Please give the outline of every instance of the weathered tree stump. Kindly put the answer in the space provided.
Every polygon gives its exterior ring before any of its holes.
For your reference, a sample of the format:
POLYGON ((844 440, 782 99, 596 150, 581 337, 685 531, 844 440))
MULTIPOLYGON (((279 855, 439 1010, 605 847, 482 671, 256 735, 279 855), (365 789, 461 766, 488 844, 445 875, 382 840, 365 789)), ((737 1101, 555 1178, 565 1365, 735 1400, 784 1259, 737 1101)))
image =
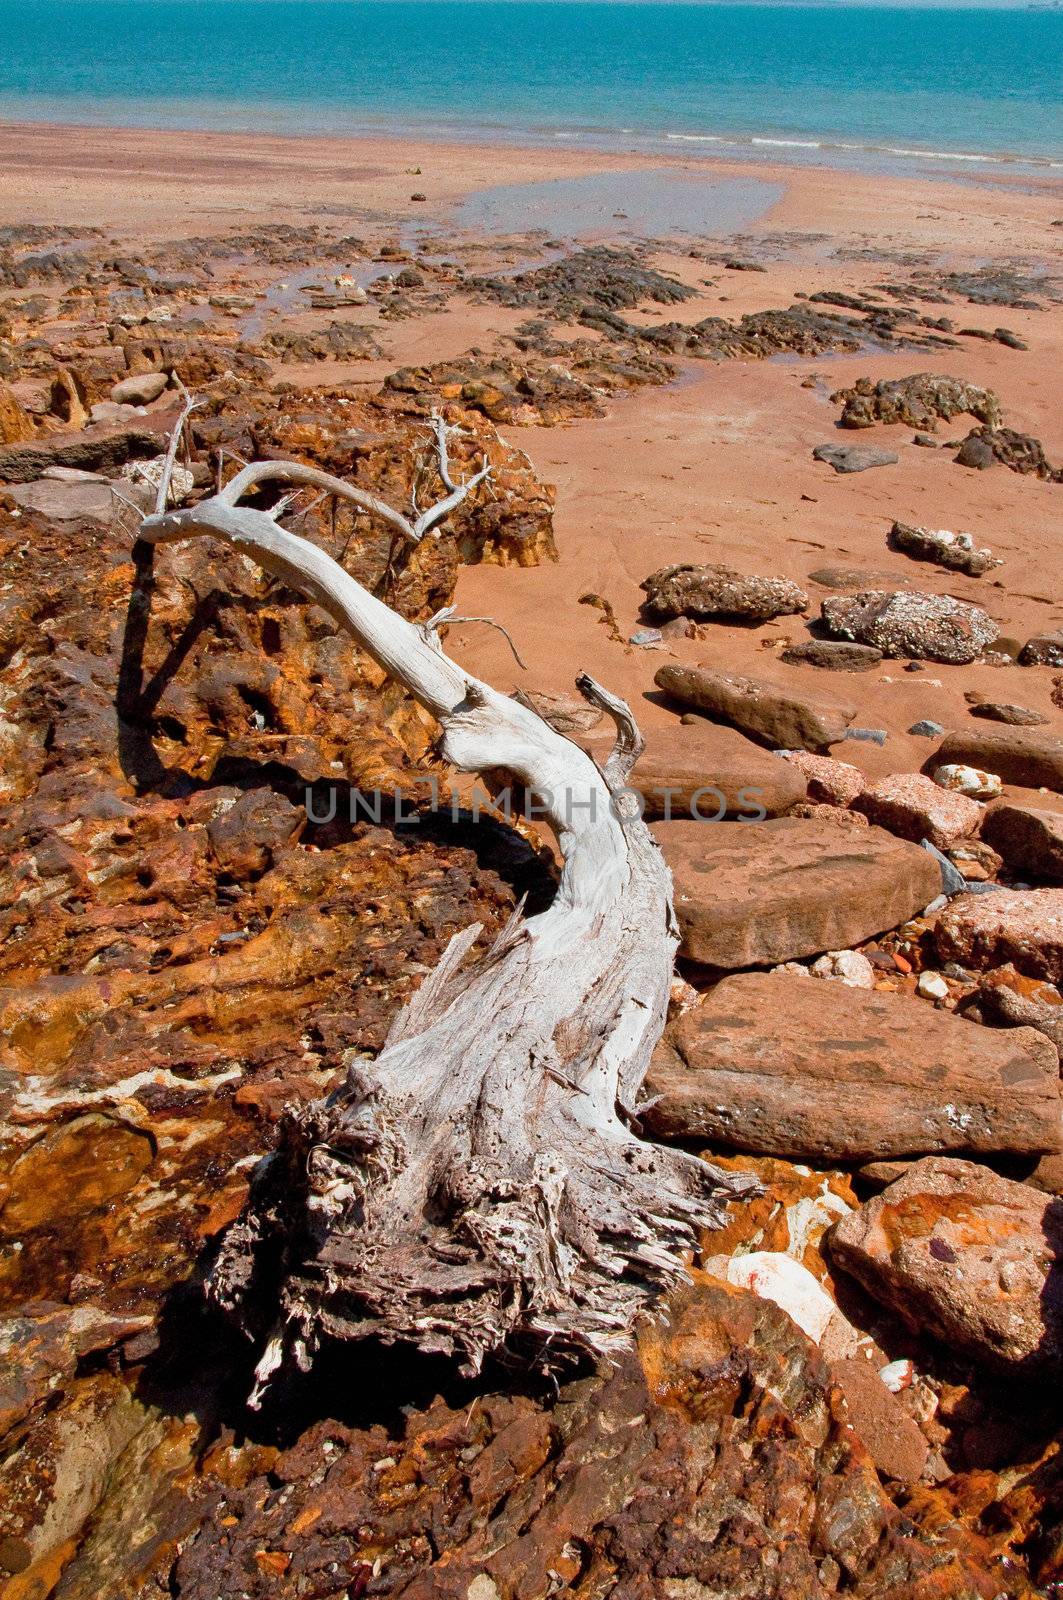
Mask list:
MULTIPOLYGON (((313 543, 279 526, 277 515, 238 504, 244 491, 269 476, 348 495, 350 487, 304 466, 269 463, 248 468, 216 495, 187 510, 166 511, 166 487, 138 535, 154 545, 204 535, 222 539, 317 603, 440 722, 439 753, 462 773, 510 773, 539 797, 559 841, 564 866, 552 907, 527 921, 518 911, 488 953, 465 965, 480 926, 461 932, 397 1018, 378 1058, 353 1061, 341 1091, 285 1123, 280 1148, 264 1162, 247 1207, 222 1244, 208 1290, 250 1330, 257 1328, 255 1299, 268 1278, 281 1286, 258 1379, 290 1361, 305 1369, 322 1337, 408 1342, 424 1351, 458 1355, 469 1372, 505 1345, 531 1346, 541 1363, 575 1347, 605 1353, 627 1343, 638 1312, 683 1272, 682 1258, 702 1226, 720 1223, 724 1197, 750 1185, 687 1154, 647 1143, 632 1128, 639 1088, 665 1020, 677 942, 668 868, 623 783, 642 746, 628 709, 584 675, 579 689, 617 722, 617 745, 603 769, 529 707, 475 679, 443 653, 433 624, 413 625, 370 594, 313 543)), ((451 509, 473 486, 451 484, 440 429, 440 472, 451 509)))

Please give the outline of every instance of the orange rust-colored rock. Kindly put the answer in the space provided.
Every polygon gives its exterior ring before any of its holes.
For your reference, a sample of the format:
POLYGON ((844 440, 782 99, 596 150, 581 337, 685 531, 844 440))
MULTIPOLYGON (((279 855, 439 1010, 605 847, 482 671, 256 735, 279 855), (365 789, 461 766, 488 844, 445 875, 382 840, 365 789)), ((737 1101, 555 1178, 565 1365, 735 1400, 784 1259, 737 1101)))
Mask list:
POLYGON ((830 1238, 831 1258, 915 1327, 928 1329, 948 1346, 1009 1375, 1058 1372, 1063 1365, 1063 1221, 1056 1199, 971 1162, 935 1157, 915 1163, 903 1177, 839 1223, 830 1238))
POLYGON ((0 381, 0 445, 16 443, 32 438, 35 430, 31 419, 9 387, 0 381))
POLYGON ((479 1395, 454 1410, 441 1400, 404 1420, 400 1434, 320 1422, 246 1487, 206 1486, 201 1530, 180 1555, 169 1582, 179 1600, 225 1600, 239 1593, 253 1600, 289 1600, 328 1581, 329 1562, 341 1562, 349 1584, 375 1571, 383 1591, 410 1600, 462 1600, 495 1592, 512 1600, 535 1600, 561 1579, 582 1600, 609 1592, 650 1600, 692 1580, 708 1590, 753 1596, 797 1594, 816 1600, 851 1590, 869 1598, 896 1594, 899 1573, 921 1594, 993 1600, 1004 1574, 978 1531, 955 1530, 929 1507, 920 1522, 905 1519, 884 1488, 826 1365, 789 1318, 770 1303, 701 1276, 670 1302, 668 1320, 645 1327, 639 1350, 608 1371, 567 1385, 554 1402, 509 1395, 479 1395), (263 1571, 259 1551, 297 1551, 291 1568, 263 1571))

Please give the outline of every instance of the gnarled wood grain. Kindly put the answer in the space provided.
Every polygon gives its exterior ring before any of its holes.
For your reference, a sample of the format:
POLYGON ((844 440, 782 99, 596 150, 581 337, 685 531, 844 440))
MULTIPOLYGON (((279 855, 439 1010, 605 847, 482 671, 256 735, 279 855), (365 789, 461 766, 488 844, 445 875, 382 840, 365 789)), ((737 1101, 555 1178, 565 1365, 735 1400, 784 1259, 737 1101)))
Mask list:
MULTIPOLYGON (((558 893, 549 910, 525 921, 518 912, 487 954, 466 964, 479 927, 461 932, 397 1018, 379 1057, 352 1061, 342 1090, 285 1125, 280 1149, 263 1165, 244 1216, 228 1232, 212 1275, 209 1292, 250 1328, 260 1327, 263 1286, 279 1282, 259 1381, 290 1359, 305 1368, 322 1336, 356 1340, 370 1335, 460 1357, 470 1372, 505 1344, 532 1345, 541 1360, 572 1346, 606 1352, 626 1343, 639 1310, 683 1271, 682 1256, 700 1227, 721 1221, 722 1198, 747 1182, 638 1137, 630 1123, 650 1054, 663 1029, 677 943, 667 866, 623 785, 641 744, 627 708, 585 676, 580 691, 618 724, 617 748, 603 770, 528 706, 475 679, 443 653, 433 627, 412 625, 366 591, 318 547, 280 526, 273 514, 238 505, 240 492, 263 476, 253 467, 218 495, 191 508, 147 517, 139 536, 157 545, 200 535, 222 539, 316 602, 439 720, 441 754, 463 773, 509 772, 539 796, 564 857, 558 893)), ((269 463, 269 477, 284 478, 283 464, 269 463)), ((292 467, 290 481, 306 481, 305 469, 292 467)))

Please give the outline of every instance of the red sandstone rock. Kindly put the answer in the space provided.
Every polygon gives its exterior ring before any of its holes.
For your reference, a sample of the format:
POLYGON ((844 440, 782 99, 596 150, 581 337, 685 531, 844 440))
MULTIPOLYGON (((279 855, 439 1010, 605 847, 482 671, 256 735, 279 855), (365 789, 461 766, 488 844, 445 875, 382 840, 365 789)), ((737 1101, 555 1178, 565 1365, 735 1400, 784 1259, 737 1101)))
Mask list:
POLYGON ((854 946, 920 912, 941 890, 940 870, 927 852, 876 829, 839 829, 826 822, 786 817, 760 822, 701 823, 688 821, 653 825, 675 879, 675 903, 686 957, 702 964, 729 969, 776 963, 854 946))
POLYGON ((1038 732, 1002 728, 989 730, 965 730, 947 734, 940 747, 925 765, 929 768, 949 764, 969 765, 996 774, 1006 783, 1035 789, 1043 787, 1063 793, 1063 738, 1046 730, 1038 732))
POLYGON ((867 784, 864 774, 852 764, 803 750, 786 750, 785 759, 801 773, 807 784, 807 798, 812 802, 848 808, 867 784))
POLYGON ((682 704, 701 710, 714 719, 733 725, 748 736, 773 748, 823 750, 842 740, 856 713, 853 708, 829 703, 749 677, 721 672, 705 665, 695 667, 665 666, 657 671, 654 681, 658 688, 682 704))
POLYGON ((934 936, 936 947, 943 960, 953 960, 974 968, 996 967, 1012 961, 1020 972, 1057 981, 1063 978, 1063 887, 1023 891, 1005 890, 983 895, 962 895, 953 900, 935 923, 934 936))
POLYGON ((931 1332, 950 1347, 1011 1376, 1063 1368, 1063 1222, 1057 1201, 1023 1184, 1012 1182, 975 1163, 934 1157, 917 1163, 896 1183, 839 1222, 830 1239, 831 1258, 918 1330, 931 1332))
POLYGON ((1006 800, 988 808, 983 825, 983 835, 999 854, 1014 873, 1063 883, 1063 807, 1006 800))
POLYGON ((831 1374, 845 1398, 853 1425, 868 1449, 879 1471, 889 1477, 908 1483, 918 1481, 925 1467, 929 1453, 928 1441, 913 1419, 881 1380, 873 1364, 860 1356, 831 1362, 831 1374))
POLYGON ((859 813, 832 803, 820 803, 809 801, 800 801, 788 808, 787 815, 797 818, 806 818, 820 821, 839 830, 851 831, 869 826, 868 819, 859 813))
POLYGON ((978 831, 984 808, 967 796, 942 789, 929 778, 920 774, 898 773, 878 780, 863 789, 853 804, 873 823, 903 838, 916 841, 927 839, 942 850, 978 831))
POLYGON ((654 1054, 644 1091, 652 1102, 641 1115, 647 1127, 660 1137, 695 1139, 789 1158, 848 1164, 937 1151, 1051 1151, 1059 1147, 1061 1107, 1056 1052, 1048 1040, 1031 1028, 987 1029, 899 994, 860 991, 782 974, 747 973, 727 978, 670 1026, 654 1054))
POLYGON ((628 783, 643 797, 647 816, 689 819, 699 814, 710 818, 722 812, 731 817, 781 814, 804 795, 801 780, 784 762, 733 730, 699 718, 695 724, 652 733, 647 740, 647 749, 634 768, 628 783))

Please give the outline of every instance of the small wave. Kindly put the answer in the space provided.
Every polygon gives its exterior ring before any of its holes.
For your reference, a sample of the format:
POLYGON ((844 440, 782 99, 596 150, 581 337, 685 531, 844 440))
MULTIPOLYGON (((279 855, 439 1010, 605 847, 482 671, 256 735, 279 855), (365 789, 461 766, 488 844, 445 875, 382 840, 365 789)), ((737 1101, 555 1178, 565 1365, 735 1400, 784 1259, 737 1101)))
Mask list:
POLYGON ((813 151, 842 151, 871 156, 884 155, 927 161, 938 161, 1007 166, 1021 165, 1056 170, 1063 168, 1063 162, 1044 156, 929 149, 841 139, 803 139, 761 135, 744 135, 730 138, 717 135, 669 131, 664 134, 665 141, 695 144, 711 144, 730 148, 749 147, 808 150, 813 151))
POLYGON ((879 148, 890 154, 927 159, 948 160, 1006 164, 1012 157, 948 151, 940 151, 887 146, 870 148, 879 148))

